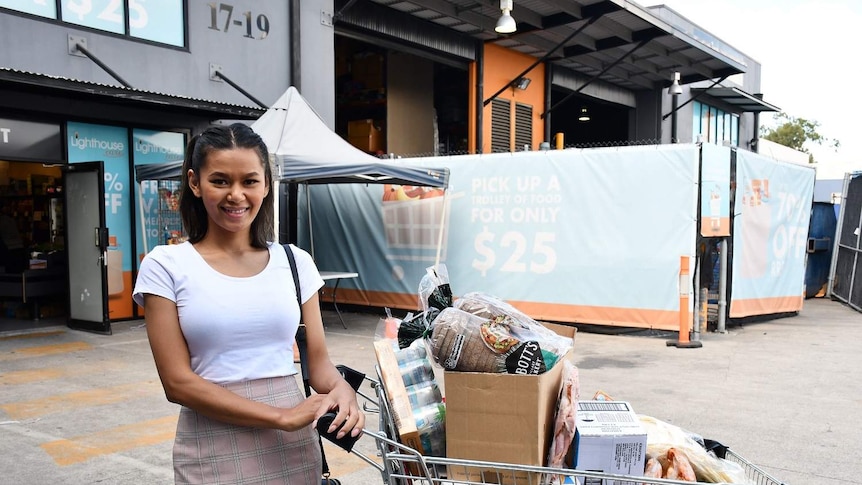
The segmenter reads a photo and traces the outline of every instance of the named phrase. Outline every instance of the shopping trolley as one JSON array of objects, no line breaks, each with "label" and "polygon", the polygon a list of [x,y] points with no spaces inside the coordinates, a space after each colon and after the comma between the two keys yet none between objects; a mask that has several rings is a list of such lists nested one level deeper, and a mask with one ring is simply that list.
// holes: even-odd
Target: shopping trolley
[{"label": "shopping trolley", "polygon": [[[377,413],[379,418],[379,431],[363,430],[364,435],[375,440],[377,453],[382,460],[375,460],[354,449],[353,453],[381,472],[383,483],[390,485],[468,485],[491,484],[516,485],[546,485],[552,476],[556,476],[556,484],[605,485],[689,485],[693,482],[577,470],[485,461],[467,460],[423,455],[418,451],[397,441],[397,430],[378,368],[376,381],[368,377],[375,396],[361,395],[368,401],[364,406],[365,411]],[[739,465],[745,473],[747,485],[787,485],[728,448],[714,441],[705,440],[706,447],[715,453],[717,457]]]}]

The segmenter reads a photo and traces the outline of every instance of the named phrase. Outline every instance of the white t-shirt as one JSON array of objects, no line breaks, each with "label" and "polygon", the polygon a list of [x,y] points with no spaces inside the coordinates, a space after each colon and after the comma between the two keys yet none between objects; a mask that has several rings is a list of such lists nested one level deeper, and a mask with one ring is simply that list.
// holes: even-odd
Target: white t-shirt
[{"label": "white t-shirt", "polygon": [[[192,370],[205,379],[220,384],[296,374],[293,358],[293,346],[300,316],[293,279],[288,259],[281,245],[269,244],[269,262],[259,274],[249,277],[230,277],[210,267],[189,241],[181,244],[156,246],[142,261],[133,294],[134,301],[143,306],[143,294],[153,294],[169,299],[177,304],[180,326],[190,352]],[[291,246],[296,260],[303,303],[323,286],[323,281],[310,255],[304,250]]]}]

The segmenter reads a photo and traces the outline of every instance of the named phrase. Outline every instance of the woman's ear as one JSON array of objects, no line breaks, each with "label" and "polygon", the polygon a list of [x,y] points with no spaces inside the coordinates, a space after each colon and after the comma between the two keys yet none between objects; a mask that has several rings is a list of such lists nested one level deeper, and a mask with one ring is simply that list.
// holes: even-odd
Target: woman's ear
[{"label": "woman's ear", "polygon": [[192,169],[189,169],[187,175],[188,183],[191,190],[194,195],[199,198],[201,197],[201,193],[200,184],[197,175]]}]

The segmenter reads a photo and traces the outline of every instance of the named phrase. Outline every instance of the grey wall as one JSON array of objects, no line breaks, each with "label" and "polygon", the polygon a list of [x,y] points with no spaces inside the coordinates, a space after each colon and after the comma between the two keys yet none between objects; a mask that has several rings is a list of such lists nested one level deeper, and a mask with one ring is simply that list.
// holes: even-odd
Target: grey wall
[{"label": "grey wall", "polygon": [[335,94],[334,29],[331,23],[326,21],[335,14],[332,0],[302,0],[300,8],[301,30],[301,71],[300,75],[301,81],[300,91],[303,96],[332,130],[335,126]]},{"label": "grey wall", "polygon": [[[630,140],[639,140],[658,139],[662,136],[660,123],[662,114],[662,100],[657,91],[640,91],[635,93],[637,105],[634,116],[634,131],[630,131]],[[668,124],[667,133],[667,142],[670,141]]]},{"label": "grey wall", "polygon": [[[220,65],[224,74],[264,103],[273,103],[287,86],[289,77],[289,28],[287,2],[280,0],[241,0],[233,2],[235,20],[241,12],[251,11],[253,20],[262,13],[269,19],[269,35],[261,40],[255,27],[255,39],[244,38],[245,28],[236,26],[226,31],[211,29],[211,9],[205,1],[189,1],[188,35],[189,39],[188,51],[146,43],[58,22],[38,20],[13,14],[0,13],[0,66],[15,69],[119,86],[118,82],[88,58],[68,54],[69,35],[85,39],[88,50],[134,87],[138,89],[247,106],[257,105],[225,82],[212,82],[209,75],[210,63]],[[218,25],[223,28],[223,18],[219,17]]]}]

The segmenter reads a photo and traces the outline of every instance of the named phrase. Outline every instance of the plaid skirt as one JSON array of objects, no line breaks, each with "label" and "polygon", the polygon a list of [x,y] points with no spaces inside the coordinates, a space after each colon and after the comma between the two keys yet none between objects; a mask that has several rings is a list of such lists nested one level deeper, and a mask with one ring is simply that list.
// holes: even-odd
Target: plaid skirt
[{"label": "plaid skirt", "polygon": [[[293,485],[320,484],[322,469],[321,453],[317,432],[309,426],[294,432],[244,427],[223,423],[204,416],[186,407],[181,407],[173,451],[175,484],[289,484]],[[294,376],[288,376],[255,380],[225,385],[227,389],[249,399],[284,408],[294,407],[303,400],[304,396]]]}]

